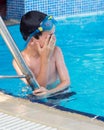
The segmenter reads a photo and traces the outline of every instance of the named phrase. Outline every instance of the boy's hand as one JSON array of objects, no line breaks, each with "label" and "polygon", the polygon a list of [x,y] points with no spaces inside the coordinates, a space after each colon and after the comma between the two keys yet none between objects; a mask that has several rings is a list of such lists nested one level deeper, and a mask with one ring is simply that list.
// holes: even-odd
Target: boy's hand
[{"label": "boy's hand", "polygon": [[42,58],[46,58],[49,59],[52,54],[53,51],[55,46],[56,39],[54,35],[48,35],[45,41],[43,48],[41,48],[39,44],[37,44],[38,48],[38,51],[40,55]]},{"label": "boy's hand", "polygon": [[45,87],[41,87],[38,89],[34,90],[33,94],[36,96],[43,97],[49,96],[48,95],[49,89],[48,91]]}]

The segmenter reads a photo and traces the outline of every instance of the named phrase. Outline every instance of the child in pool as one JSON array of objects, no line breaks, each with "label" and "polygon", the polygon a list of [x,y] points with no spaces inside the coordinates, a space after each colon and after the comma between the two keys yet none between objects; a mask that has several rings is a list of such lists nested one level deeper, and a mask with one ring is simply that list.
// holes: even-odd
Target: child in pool
[{"label": "child in pool", "polygon": [[[63,90],[69,86],[70,84],[70,78],[66,67],[61,49],[59,47],[55,46],[56,40],[55,33],[54,35],[55,29],[55,22],[54,18],[43,13],[38,11],[30,11],[22,16],[20,24],[20,30],[24,40],[27,40],[27,45],[26,47],[21,53],[26,63],[33,73],[37,81],[41,87],[38,89],[34,90],[34,95],[39,96],[49,95],[59,91]],[[55,82],[58,78],[60,81],[60,82],[55,88],[51,89],[47,89],[47,86]],[[13,60],[13,64],[18,74],[22,74],[15,60]],[[27,83],[26,80],[23,82]]]}]

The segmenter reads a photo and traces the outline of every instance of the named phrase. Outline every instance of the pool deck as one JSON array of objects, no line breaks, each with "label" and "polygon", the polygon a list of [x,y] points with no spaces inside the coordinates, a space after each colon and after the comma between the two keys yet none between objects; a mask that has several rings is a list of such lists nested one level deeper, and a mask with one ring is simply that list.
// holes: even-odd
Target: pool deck
[{"label": "pool deck", "polygon": [[9,20],[4,20],[4,22],[7,26],[10,25],[15,25],[20,23],[19,20],[11,19],[7,19]]},{"label": "pool deck", "polygon": [[0,112],[23,119],[33,122],[37,123],[41,123],[43,125],[52,126],[50,127],[57,128],[57,130],[89,130],[87,129],[96,130],[104,130],[104,122],[102,121],[97,120],[89,117],[74,113],[62,111],[57,109],[56,108],[47,106],[42,104],[36,103],[35,102],[33,103],[27,100],[19,98],[16,98],[12,96],[4,94],[1,91],[0,94]]}]

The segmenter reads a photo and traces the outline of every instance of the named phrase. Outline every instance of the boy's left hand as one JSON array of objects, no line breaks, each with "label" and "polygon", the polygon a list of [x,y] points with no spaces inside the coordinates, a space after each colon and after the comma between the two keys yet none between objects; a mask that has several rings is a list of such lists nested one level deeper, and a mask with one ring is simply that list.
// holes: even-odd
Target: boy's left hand
[{"label": "boy's left hand", "polygon": [[45,97],[49,95],[48,94],[49,90],[48,91],[45,87],[41,87],[38,89],[34,90],[33,94],[36,96],[44,97],[45,95]]}]

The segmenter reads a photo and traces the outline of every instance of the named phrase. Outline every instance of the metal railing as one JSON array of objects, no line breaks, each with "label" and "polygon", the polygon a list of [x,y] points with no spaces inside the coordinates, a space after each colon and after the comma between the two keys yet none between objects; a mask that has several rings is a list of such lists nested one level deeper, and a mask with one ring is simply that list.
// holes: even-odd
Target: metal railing
[{"label": "metal railing", "polygon": [[26,64],[17,46],[16,45],[16,44],[9,32],[6,26],[5,25],[4,21],[2,19],[0,15],[0,33],[9,49],[15,60],[17,64],[24,76],[1,76],[1,78],[26,78],[26,79],[28,83],[32,88],[32,90],[33,90],[40,87],[33,74],[29,68]]}]

